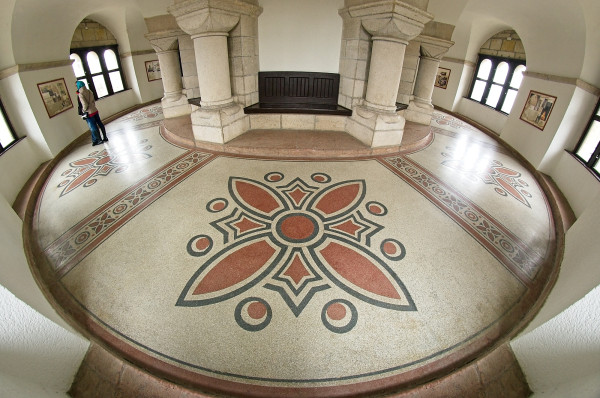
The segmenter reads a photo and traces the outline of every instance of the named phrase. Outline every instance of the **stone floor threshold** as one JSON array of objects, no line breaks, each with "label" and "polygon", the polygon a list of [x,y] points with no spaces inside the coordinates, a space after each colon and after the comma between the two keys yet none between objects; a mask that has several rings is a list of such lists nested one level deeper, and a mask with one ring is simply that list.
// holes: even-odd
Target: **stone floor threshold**
[{"label": "stone floor threshold", "polygon": [[392,153],[406,153],[418,150],[430,144],[433,138],[431,127],[410,122],[406,123],[401,145],[377,148],[371,148],[345,132],[317,130],[288,130],[284,129],[270,130],[255,129],[249,131],[224,144],[218,144],[195,140],[193,134],[190,118],[186,116],[164,120],[161,126],[161,134],[166,140],[175,144],[189,148],[205,149],[218,152],[249,155],[288,158],[296,157],[311,158],[327,158],[332,157],[339,158],[384,155]]},{"label": "stone floor threshold", "polygon": [[[508,343],[506,343],[482,357],[448,375],[415,387],[399,391],[383,391],[371,396],[382,397],[413,398],[520,398],[529,397],[532,393],[529,388],[524,375]],[[98,345],[92,343],[80,367],[68,394],[74,398],[160,398],[192,398],[223,397],[224,395],[213,392],[193,390],[154,376],[113,355]],[[247,397],[257,397],[248,384]]]}]

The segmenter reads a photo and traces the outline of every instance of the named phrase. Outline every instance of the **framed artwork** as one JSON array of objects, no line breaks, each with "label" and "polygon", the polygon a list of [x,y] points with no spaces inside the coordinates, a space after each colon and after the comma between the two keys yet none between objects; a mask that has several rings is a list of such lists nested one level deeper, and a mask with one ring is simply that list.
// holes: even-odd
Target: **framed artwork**
[{"label": "framed artwork", "polygon": [[448,83],[451,70],[446,68],[438,67],[438,69],[435,81],[435,87],[438,87],[446,90]]},{"label": "framed artwork", "polygon": [[557,97],[531,90],[528,95],[527,99],[520,117],[520,119],[530,124],[543,131],[556,101]]},{"label": "framed artwork", "polygon": [[145,67],[147,75],[148,81],[151,81],[158,80],[162,79],[160,65],[158,60],[153,60],[151,61],[146,61],[145,63]]},{"label": "framed artwork", "polygon": [[37,85],[48,115],[51,118],[73,107],[73,103],[69,94],[64,78],[61,78],[56,80],[40,83]]}]

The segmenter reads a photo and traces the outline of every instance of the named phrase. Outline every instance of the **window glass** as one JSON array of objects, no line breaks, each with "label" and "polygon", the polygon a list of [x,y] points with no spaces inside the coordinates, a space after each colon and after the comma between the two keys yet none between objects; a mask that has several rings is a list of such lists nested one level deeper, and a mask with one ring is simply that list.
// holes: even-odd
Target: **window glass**
[{"label": "window glass", "polygon": [[95,87],[98,98],[104,97],[104,96],[108,95],[108,90],[103,75],[98,75],[92,77],[93,82]]},{"label": "window glass", "polygon": [[[525,61],[496,56],[479,54],[478,66],[476,69],[477,75],[473,80],[469,98],[482,104],[493,108],[497,111],[505,113],[510,113],[515,101],[519,87],[523,78],[523,71],[525,71]],[[483,76],[485,79],[479,78]]]},{"label": "window glass", "polygon": [[486,59],[481,62],[477,77],[478,78],[486,80],[488,79],[491,69],[492,65],[492,61],[490,59]]},{"label": "window glass", "polygon": [[502,86],[494,84],[493,84],[489,92],[488,96],[486,100],[486,105],[488,105],[492,107],[496,107],[500,98],[500,96],[502,92]]},{"label": "window glass", "polygon": [[481,101],[486,85],[487,84],[483,81],[477,81],[474,86],[471,98],[476,101]]},{"label": "window glass", "polygon": [[73,64],[72,65],[75,76],[78,77],[84,76],[85,74],[82,62],[80,57],[76,54],[70,54],[70,59],[74,60]]},{"label": "window glass", "polygon": [[122,82],[121,75],[119,71],[109,72],[109,77],[112,86],[113,92],[117,92],[125,90]]},{"label": "window glass", "polygon": [[0,111],[0,145],[4,148],[11,144],[14,140],[14,139],[13,135],[3,114]]},{"label": "window glass", "polygon": [[110,70],[118,69],[118,64],[116,56],[113,50],[109,49],[104,52],[104,58],[107,69]]},{"label": "window glass", "polygon": [[504,100],[504,102],[502,106],[501,111],[509,114],[512,108],[518,92],[517,90],[509,89]]},{"label": "window glass", "polygon": [[596,121],[593,121],[587,134],[576,153],[580,157],[586,162],[590,160],[600,141],[600,122]]},{"label": "window glass", "polygon": [[93,74],[102,72],[102,70],[99,58],[96,52],[92,51],[87,54],[87,61],[88,67],[91,73]]},{"label": "window glass", "polygon": [[11,127],[8,119],[1,101],[0,102],[0,152],[16,141],[17,137]]},{"label": "window glass", "polygon": [[100,98],[124,91],[126,88],[126,81],[120,68],[118,54],[118,45],[111,45],[84,49],[76,48],[71,49],[71,58],[77,69],[76,74],[80,72],[79,63],[82,67],[82,75],[77,75],[77,80],[85,81],[87,86],[94,94],[95,98]]},{"label": "window glass", "polygon": [[508,63],[504,62],[501,62],[496,69],[494,76],[494,80],[493,78],[494,83],[503,84],[505,83],[507,75],[508,75],[509,67]]},{"label": "window glass", "polygon": [[517,89],[520,87],[523,77],[523,73],[526,69],[525,65],[518,65],[513,74],[513,76],[510,83],[510,86]]}]

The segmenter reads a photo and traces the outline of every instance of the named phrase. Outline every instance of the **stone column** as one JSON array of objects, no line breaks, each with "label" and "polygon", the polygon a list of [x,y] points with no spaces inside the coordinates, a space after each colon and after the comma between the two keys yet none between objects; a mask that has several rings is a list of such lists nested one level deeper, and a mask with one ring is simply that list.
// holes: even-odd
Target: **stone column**
[{"label": "stone column", "polygon": [[232,96],[229,55],[227,43],[228,33],[239,23],[241,14],[254,13],[258,16],[260,7],[238,0],[193,0],[176,3],[168,8],[169,12],[176,18],[177,23],[181,29],[190,35],[193,40],[201,95],[200,107],[193,111],[191,115],[193,132],[195,140],[219,143],[224,143],[238,136],[249,129],[249,121],[243,111],[243,106],[235,102]]},{"label": "stone column", "polygon": [[165,118],[172,118],[191,114],[191,108],[186,97],[181,90],[183,89],[178,56],[178,38],[183,32],[177,28],[174,18],[169,15],[165,15],[146,19],[146,24],[150,33],[144,35],[150,42],[157,54],[161,70],[161,74],[164,91],[164,95],[161,101],[163,112]]},{"label": "stone column", "polygon": [[431,116],[433,111],[432,98],[437,71],[442,57],[454,43],[449,41],[426,36],[419,36],[421,54],[412,98],[406,111],[405,116],[407,120],[422,124],[429,125],[431,121]]},{"label": "stone column", "polygon": [[392,37],[372,36],[373,42],[370,69],[367,88],[364,105],[367,107],[389,112],[395,112],[396,108],[396,99],[400,82],[402,69],[399,65],[403,65],[405,52],[408,41]]},{"label": "stone column", "polygon": [[395,105],[401,78],[403,60],[408,42],[421,33],[426,23],[432,19],[432,15],[423,10],[427,7],[424,2],[422,9],[397,0],[362,3],[348,7],[348,13],[351,17],[360,19],[363,27],[372,37],[372,48],[366,93],[364,102],[354,108],[352,117],[346,122],[346,131],[350,134],[364,143],[372,147],[392,146],[401,144],[405,122],[405,118],[397,113]]}]

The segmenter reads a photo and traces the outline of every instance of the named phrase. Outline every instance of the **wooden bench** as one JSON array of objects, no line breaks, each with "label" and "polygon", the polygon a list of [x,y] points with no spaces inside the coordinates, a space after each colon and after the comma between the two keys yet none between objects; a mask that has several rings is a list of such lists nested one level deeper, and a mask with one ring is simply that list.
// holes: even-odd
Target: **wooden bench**
[{"label": "wooden bench", "polygon": [[307,72],[258,72],[259,102],[243,109],[246,114],[269,113],[323,114],[328,115],[339,115],[348,116],[352,115],[352,111],[337,104],[340,78],[339,74],[331,73]]}]

